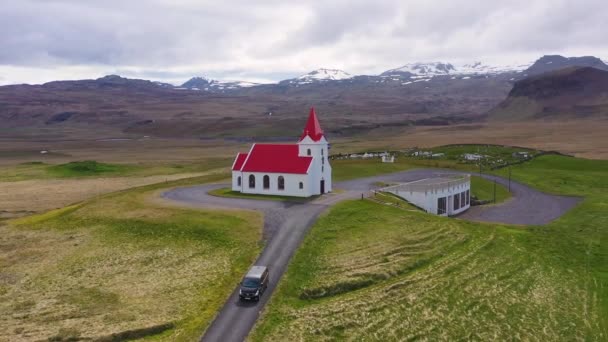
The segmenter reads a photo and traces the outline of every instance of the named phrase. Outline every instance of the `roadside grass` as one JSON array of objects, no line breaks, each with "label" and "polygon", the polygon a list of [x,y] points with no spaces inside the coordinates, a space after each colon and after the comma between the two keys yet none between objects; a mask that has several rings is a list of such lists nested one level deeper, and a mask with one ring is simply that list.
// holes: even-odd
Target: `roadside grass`
[{"label": "roadside grass", "polygon": [[260,200],[283,201],[304,203],[313,200],[319,196],[314,196],[307,198],[297,197],[291,196],[271,195],[249,194],[242,193],[235,191],[233,191],[229,188],[219,188],[221,189],[216,189],[209,192],[210,195],[221,197],[234,198],[253,199]]},{"label": "roadside grass", "polygon": [[0,228],[0,329],[8,340],[39,340],[53,338],[98,338],[121,333],[127,335],[134,331],[165,331],[153,339],[187,341],[198,339],[260,250],[262,219],[260,213],[244,211],[195,210],[164,206],[148,199],[156,192],[169,187],[204,183],[225,179],[226,173],[207,176],[151,185],[110,194],[76,205],[11,221]]},{"label": "roadside grass", "polygon": [[603,341],[607,339],[608,303],[608,247],[604,242],[608,236],[608,162],[583,160],[554,156],[543,156],[531,162],[513,168],[513,178],[540,188],[573,195],[585,195],[585,201],[561,218],[545,226],[514,227],[438,217],[363,200],[346,202],[337,205],[317,222],[294,257],[278,288],[250,337],[252,341],[306,340],[405,340],[418,339],[441,340],[576,340]]},{"label": "roadside grass", "polygon": [[[471,194],[480,200],[494,201],[494,182],[483,178],[478,176],[471,176]],[[500,184],[496,183],[496,196],[495,203],[500,203],[510,198],[511,194],[506,187]]]}]

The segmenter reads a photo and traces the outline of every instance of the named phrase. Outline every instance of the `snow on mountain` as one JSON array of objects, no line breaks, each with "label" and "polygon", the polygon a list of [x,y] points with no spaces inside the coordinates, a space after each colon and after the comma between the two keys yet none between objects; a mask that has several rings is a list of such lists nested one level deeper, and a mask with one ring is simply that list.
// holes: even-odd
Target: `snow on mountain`
[{"label": "snow on mountain", "polygon": [[214,80],[203,77],[193,77],[176,89],[204,90],[205,91],[219,91],[232,90],[259,85],[258,83],[249,82],[243,81],[224,81]]},{"label": "snow on mountain", "polygon": [[447,75],[456,70],[452,64],[439,62],[432,62],[430,63],[410,63],[398,68],[389,70],[383,73],[382,72],[382,76],[387,76],[405,74],[409,74],[419,76],[428,76]]},{"label": "snow on mountain", "polygon": [[322,81],[328,81],[343,80],[352,78],[352,75],[344,71],[336,69],[330,69],[320,68],[304,75],[302,75],[294,79],[290,80],[289,84],[290,83],[304,84]]},{"label": "snow on mountain", "polygon": [[381,74],[381,76],[396,76],[407,75],[411,77],[428,77],[452,75],[492,75],[509,72],[520,72],[528,68],[531,64],[522,64],[506,66],[493,66],[485,64],[481,62],[477,62],[462,64],[461,65],[442,62],[431,62],[429,63],[411,63],[398,68],[389,70]]}]

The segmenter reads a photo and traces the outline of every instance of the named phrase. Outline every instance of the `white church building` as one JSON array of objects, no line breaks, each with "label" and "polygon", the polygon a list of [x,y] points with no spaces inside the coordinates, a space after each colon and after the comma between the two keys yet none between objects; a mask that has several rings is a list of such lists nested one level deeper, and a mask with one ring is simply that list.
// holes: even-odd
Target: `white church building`
[{"label": "white church building", "polygon": [[332,191],[332,169],[329,163],[328,154],[329,145],[320,126],[315,110],[311,108],[307,123],[298,143],[292,144],[253,144],[248,153],[238,153],[232,165],[232,190],[249,194],[256,194],[279,195],[301,197],[309,197],[315,195],[320,195]]}]

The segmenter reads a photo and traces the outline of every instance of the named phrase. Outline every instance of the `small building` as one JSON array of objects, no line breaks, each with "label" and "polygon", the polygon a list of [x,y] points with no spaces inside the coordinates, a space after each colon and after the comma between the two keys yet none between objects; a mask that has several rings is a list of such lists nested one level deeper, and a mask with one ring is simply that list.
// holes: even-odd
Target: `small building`
[{"label": "small building", "polygon": [[306,126],[298,142],[293,144],[253,144],[248,153],[238,153],[232,165],[232,190],[249,194],[282,195],[286,196],[305,197],[327,193],[332,191],[332,170],[328,157],[328,151],[329,145],[320,126],[315,110],[311,108]]},{"label": "small building", "polygon": [[404,183],[387,187],[379,190],[389,192],[404,199],[429,213],[444,216],[450,216],[459,214],[467,210],[470,206],[470,175],[465,175],[461,176],[441,177],[424,179],[408,183]]},{"label": "small building", "polygon": [[395,161],[395,156],[383,155],[381,158],[383,163],[394,163]]}]

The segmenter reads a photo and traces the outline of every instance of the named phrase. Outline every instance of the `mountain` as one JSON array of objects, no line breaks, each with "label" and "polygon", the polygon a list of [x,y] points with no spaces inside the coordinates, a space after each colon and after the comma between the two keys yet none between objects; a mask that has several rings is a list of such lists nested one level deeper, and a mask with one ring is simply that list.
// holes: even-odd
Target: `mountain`
[{"label": "mountain", "polygon": [[[564,86],[573,83],[578,85],[596,82],[594,77],[575,73],[564,80],[558,77],[542,83],[535,77],[522,81],[527,75],[526,65],[492,66],[478,62],[459,65],[450,63],[414,63],[376,75],[351,75],[341,70],[319,69],[298,77],[273,84],[260,84],[211,80],[203,77],[194,77],[178,87],[169,84],[110,75],[94,80],[57,81],[39,85],[22,85],[0,86],[0,133],[6,136],[43,136],[49,139],[77,137],[139,136],[227,138],[290,136],[299,133],[289,129],[300,127],[301,109],[313,105],[324,114],[324,126],[333,136],[361,134],[373,130],[415,125],[445,125],[477,122],[484,119],[526,119],[547,116],[564,117],[600,114],[603,105],[601,88],[589,88],[590,93],[570,94]],[[541,65],[559,67],[560,63],[546,61],[546,55],[529,68]],[[538,99],[542,89],[561,96]],[[592,68],[588,73],[602,71]]]},{"label": "mountain", "polygon": [[488,114],[491,119],[499,120],[546,119],[599,117],[608,117],[608,71],[592,67],[570,67],[530,77],[516,82],[505,101],[501,103]]},{"label": "mountain", "polygon": [[284,80],[278,83],[280,84],[284,84],[301,85],[315,83],[320,83],[328,81],[337,81],[346,80],[352,78],[352,75],[344,71],[337,69],[329,69],[321,68],[310,72],[293,79]]},{"label": "mountain", "polygon": [[125,88],[143,90],[153,90],[161,88],[172,88],[172,85],[165,83],[139,79],[132,79],[126,78],[116,75],[109,75],[93,80],[81,80],[59,81],[52,81],[39,86],[47,89],[64,90],[102,89]]},{"label": "mountain", "polygon": [[184,83],[179,87],[175,88],[177,89],[200,90],[212,92],[218,92],[222,93],[231,90],[237,90],[241,88],[250,87],[260,85],[256,83],[241,81],[224,81],[210,80],[206,78],[202,77],[194,77]]},{"label": "mountain", "polygon": [[491,66],[480,62],[476,62],[459,65],[443,62],[433,62],[429,63],[417,63],[407,64],[401,67],[383,72],[380,76],[401,76],[418,78],[421,77],[447,76],[454,75],[462,76],[485,75],[494,75],[506,73],[515,73],[523,71],[529,65],[497,66]]},{"label": "mountain", "polygon": [[593,56],[573,57],[565,57],[558,55],[545,55],[539,59],[525,71],[526,74],[531,75],[537,75],[543,73],[570,67],[591,67],[603,70],[608,70],[608,65],[598,58]]}]

